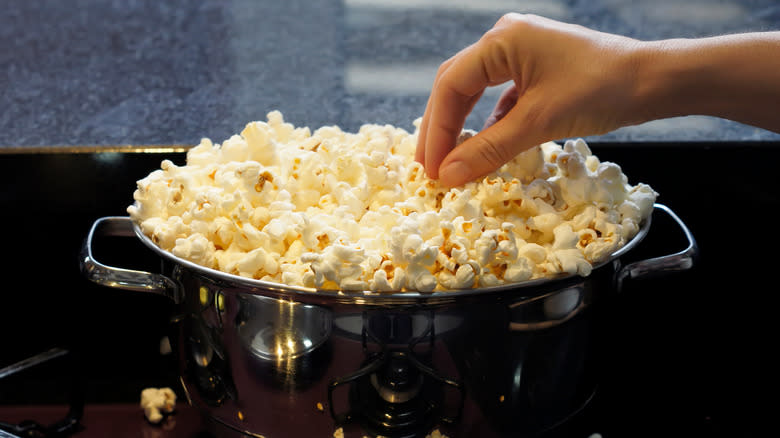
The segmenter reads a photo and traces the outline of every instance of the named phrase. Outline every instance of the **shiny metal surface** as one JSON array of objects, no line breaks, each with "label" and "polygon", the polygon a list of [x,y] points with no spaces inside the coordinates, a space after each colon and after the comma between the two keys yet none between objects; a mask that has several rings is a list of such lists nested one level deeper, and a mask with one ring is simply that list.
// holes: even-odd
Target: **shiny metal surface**
[{"label": "shiny metal surface", "polygon": [[698,255],[698,246],[692,234],[686,225],[673,211],[666,206],[661,204],[656,204],[654,209],[662,211],[672,218],[683,233],[687,242],[687,246],[682,250],[676,253],[635,262],[621,268],[617,275],[617,285],[618,289],[622,288],[623,281],[627,279],[639,279],[659,275],[670,272],[685,270],[689,269],[693,266],[695,257]]},{"label": "shiny metal surface", "polygon": [[68,350],[60,348],[53,348],[36,355],[2,368],[0,368],[0,379],[7,377],[44,362],[68,354]]},{"label": "shiny metal surface", "polygon": [[288,301],[284,301],[257,295],[244,295],[240,295],[241,303],[241,312],[236,322],[241,337],[245,346],[253,355],[262,360],[271,361],[293,360],[310,353],[322,345],[330,337],[332,324],[332,314],[325,308]]},{"label": "shiny metal surface", "polygon": [[132,224],[128,222],[126,217],[106,217],[98,219],[93,225],[82,247],[80,257],[81,261],[80,266],[83,275],[92,281],[103,286],[140,292],[147,292],[160,294],[169,297],[177,303],[180,299],[180,292],[176,283],[164,275],[142,271],[119,268],[105,265],[96,260],[93,254],[93,240],[96,235],[115,236],[133,236]]},{"label": "shiny metal surface", "polygon": [[620,291],[623,280],[690,268],[698,249],[687,227],[667,207],[656,205],[656,212],[671,214],[690,242],[686,251],[623,265],[620,259],[646,236],[651,222],[644,224],[638,236],[587,277],[573,276],[480,290],[430,293],[352,293],[292,288],[210,270],[176,258],[154,246],[156,254],[173,263],[169,273],[156,274],[111,267],[95,261],[90,247],[99,235],[136,236],[151,246],[126,217],[97,219],[84,244],[81,272],[93,281],[109,287],[162,294],[178,302],[173,325],[174,351],[178,354],[183,385],[191,404],[202,409],[209,422],[231,434],[268,437],[329,436],[339,427],[348,435],[423,436],[436,428],[450,437],[467,436],[495,437],[538,434],[565,421],[587,403],[598,386],[598,359],[606,329],[597,304]]}]

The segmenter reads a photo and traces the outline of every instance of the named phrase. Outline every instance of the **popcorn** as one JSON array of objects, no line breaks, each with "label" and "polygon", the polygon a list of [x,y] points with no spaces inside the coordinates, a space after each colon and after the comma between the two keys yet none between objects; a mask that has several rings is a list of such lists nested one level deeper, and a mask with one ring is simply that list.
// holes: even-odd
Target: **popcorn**
[{"label": "popcorn", "polygon": [[426,435],[425,438],[448,438],[447,435],[442,434],[439,430],[440,429],[436,429],[431,432],[431,433]]},{"label": "popcorn", "polygon": [[140,405],[144,412],[145,416],[149,422],[156,424],[161,422],[166,414],[172,413],[175,408],[176,399],[176,395],[172,389],[166,387],[164,388],[147,388],[142,391]]},{"label": "popcorn", "polygon": [[[254,121],[219,145],[205,138],[187,153],[186,166],[163,160],[161,167],[138,181],[128,213],[155,245],[183,259],[236,275],[294,286],[351,291],[437,291],[486,287],[560,275],[589,275],[594,265],[606,259],[636,234],[643,221],[651,214],[657,193],[645,183],[631,185],[618,164],[600,161],[581,138],[561,144],[550,142],[528,149],[490,175],[451,190],[426,177],[422,165],[413,160],[418,135],[390,125],[364,124],[357,133],[346,133],[336,126],[324,126],[313,131],[286,123],[278,110],[268,113],[266,121]],[[472,131],[464,131],[459,141],[476,134]]]},{"label": "popcorn", "polygon": [[182,238],[177,238],[174,246],[170,251],[176,256],[207,267],[214,267],[215,261],[215,248],[214,244],[201,234],[195,234]]}]

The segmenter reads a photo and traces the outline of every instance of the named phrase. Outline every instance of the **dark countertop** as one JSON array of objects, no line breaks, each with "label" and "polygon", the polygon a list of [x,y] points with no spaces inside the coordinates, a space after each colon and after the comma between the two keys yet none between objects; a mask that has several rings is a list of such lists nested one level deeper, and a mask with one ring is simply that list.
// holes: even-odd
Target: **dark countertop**
[{"label": "dark countertop", "polygon": [[[143,411],[137,403],[87,404],[79,422],[82,427],[74,429],[73,438],[103,438],[107,437],[120,438],[214,438],[204,430],[203,422],[197,410],[184,403],[179,403],[172,415],[167,416],[165,420],[159,424],[152,424],[146,421]],[[68,405],[5,406],[0,405],[0,418],[10,424],[18,424],[32,419],[39,424],[48,426],[62,420],[68,411]]]},{"label": "dark countertop", "polygon": [[[495,0],[488,2],[450,1],[288,0],[281,2],[182,0],[165,1],[85,0],[16,0],[4,3],[0,17],[0,146],[194,144],[206,136],[218,143],[241,130],[248,121],[263,120],[268,112],[278,108],[292,124],[314,127],[335,124],[352,131],[364,123],[387,123],[412,129],[412,121],[422,113],[435,70],[442,61],[480,37],[505,11],[529,12],[644,39],[706,36],[720,33],[780,29],[780,5],[774,0],[661,0],[652,2],[621,0]],[[601,136],[599,141],[756,141],[780,139],[780,135],[739,124],[706,117],[686,117],[654,122]],[[492,89],[477,106],[467,125],[477,130],[491,108],[498,91]]]}]

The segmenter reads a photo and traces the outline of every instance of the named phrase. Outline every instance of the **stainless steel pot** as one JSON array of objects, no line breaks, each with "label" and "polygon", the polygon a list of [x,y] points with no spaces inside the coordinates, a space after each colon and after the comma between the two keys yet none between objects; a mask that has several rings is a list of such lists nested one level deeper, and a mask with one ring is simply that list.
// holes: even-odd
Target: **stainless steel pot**
[{"label": "stainless steel pot", "polygon": [[[176,302],[173,342],[178,355],[183,388],[190,404],[201,409],[217,436],[294,437],[331,437],[338,427],[349,437],[375,436],[398,437],[423,436],[435,428],[450,437],[534,436],[556,427],[587,405],[598,384],[598,363],[604,335],[597,303],[622,290],[624,281],[691,268],[698,250],[693,236],[680,218],[666,206],[655,204],[654,214],[665,213],[675,221],[687,239],[687,248],[675,253],[625,264],[621,260],[646,237],[652,220],[647,219],[634,239],[593,270],[589,277],[571,276],[482,289],[428,293],[377,293],[322,291],[292,287],[245,278],[209,269],[180,259],[154,245],[128,217],[102,217],[94,223],[82,248],[81,267],[86,278],[108,287],[161,294]],[[104,265],[93,258],[93,241],[100,236],[135,236],[164,260],[164,273],[143,272]]]}]

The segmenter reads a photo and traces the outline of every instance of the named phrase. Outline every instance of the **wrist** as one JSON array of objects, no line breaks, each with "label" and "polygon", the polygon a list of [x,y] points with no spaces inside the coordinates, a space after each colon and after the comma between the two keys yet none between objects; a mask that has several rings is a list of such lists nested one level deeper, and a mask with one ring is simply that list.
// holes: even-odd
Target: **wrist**
[{"label": "wrist", "polygon": [[687,48],[688,40],[676,39],[675,40],[649,41],[639,43],[632,54],[635,70],[634,94],[632,101],[633,107],[629,113],[636,114],[635,124],[653,120],[697,113],[695,105],[701,103],[701,90],[711,87],[703,82],[711,77],[702,70],[701,62],[697,59],[700,55]]}]

